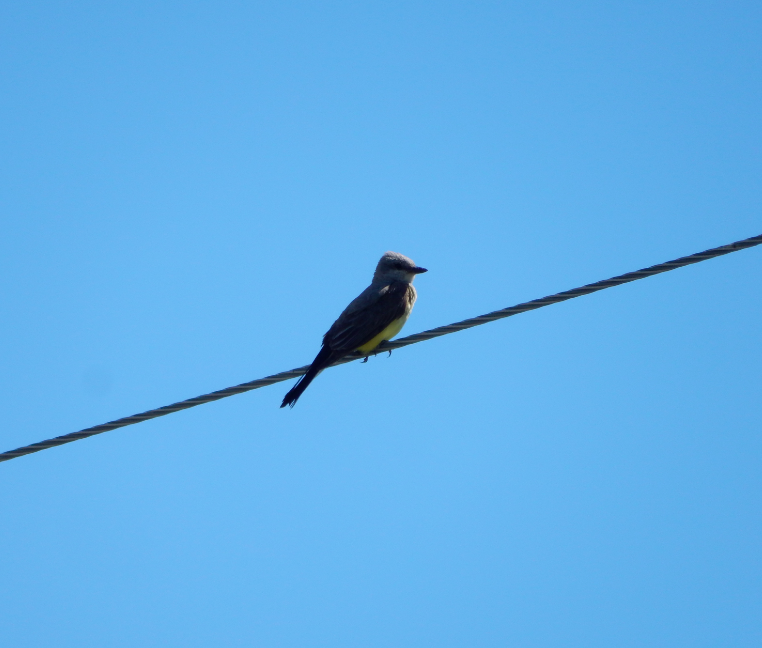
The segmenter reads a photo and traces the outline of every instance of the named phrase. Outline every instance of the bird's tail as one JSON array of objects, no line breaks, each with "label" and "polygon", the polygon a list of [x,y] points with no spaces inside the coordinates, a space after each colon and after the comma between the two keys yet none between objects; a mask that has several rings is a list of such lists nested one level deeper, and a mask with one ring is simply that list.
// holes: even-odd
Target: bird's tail
[{"label": "bird's tail", "polygon": [[280,407],[282,408],[287,406],[293,407],[301,395],[322,370],[331,364],[336,358],[334,354],[328,347],[323,346],[311,365],[308,371],[301,377],[290,391],[286,394]]}]

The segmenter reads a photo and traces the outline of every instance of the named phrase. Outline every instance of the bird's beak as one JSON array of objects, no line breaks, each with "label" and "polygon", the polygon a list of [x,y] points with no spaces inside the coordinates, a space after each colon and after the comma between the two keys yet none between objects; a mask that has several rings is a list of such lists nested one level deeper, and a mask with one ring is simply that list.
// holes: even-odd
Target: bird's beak
[{"label": "bird's beak", "polygon": [[428,271],[426,268],[420,267],[415,267],[412,269],[412,273],[416,274],[420,274],[424,273]]}]

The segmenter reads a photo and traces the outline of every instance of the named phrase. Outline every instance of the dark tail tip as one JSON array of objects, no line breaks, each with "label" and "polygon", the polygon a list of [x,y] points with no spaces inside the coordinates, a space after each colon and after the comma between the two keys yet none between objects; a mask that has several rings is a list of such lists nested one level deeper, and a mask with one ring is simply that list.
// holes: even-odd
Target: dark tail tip
[{"label": "dark tail tip", "polygon": [[293,407],[301,395],[318,374],[327,366],[334,357],[329,348],[324,345],[319,353],[306,373],[302,375],[290,391],[286,394],[280,407],[283,408],[287,406]]},{"label": "dark tail tip", "polygon": [[308,383],[303,385],[303,379],[300,379],[297,383],[285,396],[280,407],[283,408],[287,406],[291,408],[294,406],[306,387]]},{"label": "dark tail tip", "polygon": [[288,406],[292,409],[298,399],[298,397],[291,397],[291,391],[285,396],[280,408]]}]

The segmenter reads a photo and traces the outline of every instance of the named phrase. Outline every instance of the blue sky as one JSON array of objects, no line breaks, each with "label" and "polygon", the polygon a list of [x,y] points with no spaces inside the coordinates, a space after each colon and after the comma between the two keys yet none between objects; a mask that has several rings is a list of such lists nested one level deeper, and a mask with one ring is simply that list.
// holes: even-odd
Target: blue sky
[{"label": "blue sky", "polygon": [[[321,336],[346,304],[365,287],[382,252],[396,249],[431,270],[415,281],[420,295],[407,334],[762,233],[762,9],[754,2],[528,3],[73,3],[33,1],[0,6],[0,265],[3,450],[305,364],[316,355]],[[760,248],[426,343],[323,373],[291,411],[277,407],[290,384],[282,384],[0,465],[0,619],[8,646],[586,646],[758,646],[762,640],[762,501]]]}]

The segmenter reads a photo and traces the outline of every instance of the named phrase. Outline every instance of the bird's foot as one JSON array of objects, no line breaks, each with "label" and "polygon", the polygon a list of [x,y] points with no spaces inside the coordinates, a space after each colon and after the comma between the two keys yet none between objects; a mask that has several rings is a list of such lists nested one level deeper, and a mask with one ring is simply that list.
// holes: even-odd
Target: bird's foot
[{"label": "bird's foot", "polygon": [[368,356],[366,356],[362,361],[361,363],[367,363],[368,361]]}]

